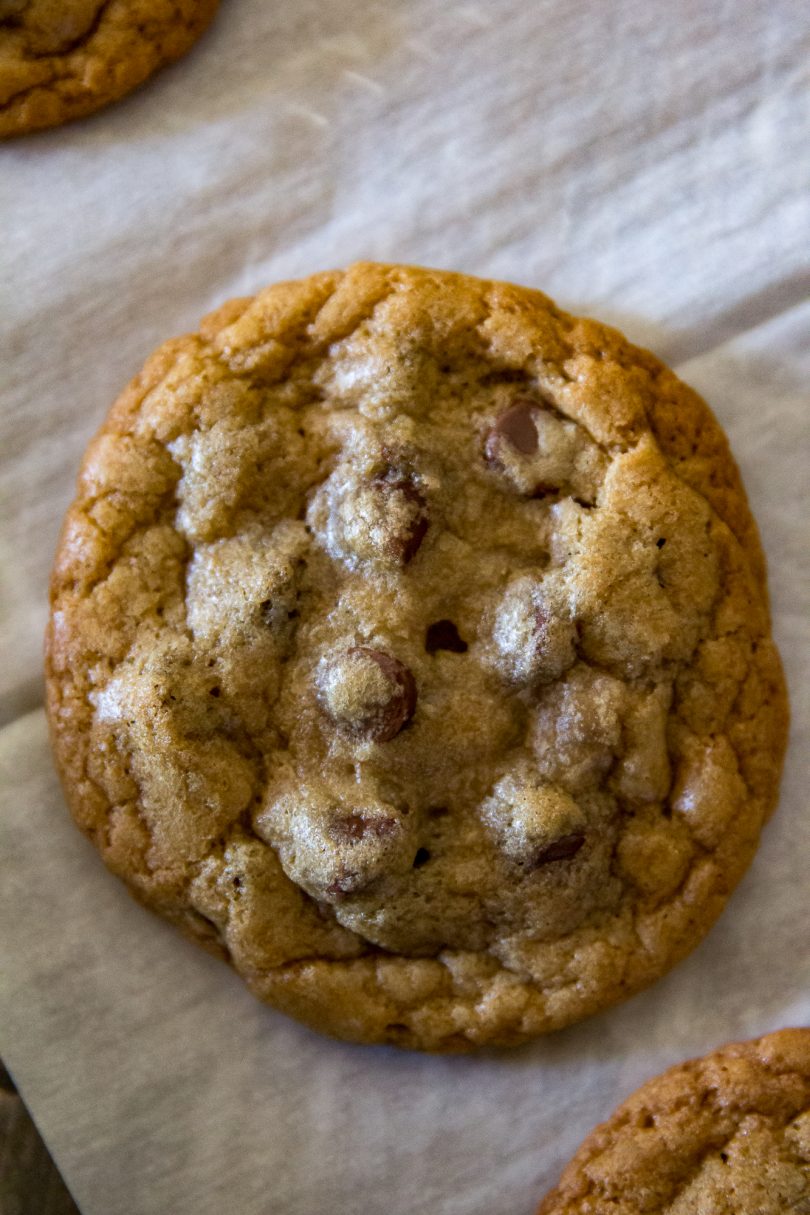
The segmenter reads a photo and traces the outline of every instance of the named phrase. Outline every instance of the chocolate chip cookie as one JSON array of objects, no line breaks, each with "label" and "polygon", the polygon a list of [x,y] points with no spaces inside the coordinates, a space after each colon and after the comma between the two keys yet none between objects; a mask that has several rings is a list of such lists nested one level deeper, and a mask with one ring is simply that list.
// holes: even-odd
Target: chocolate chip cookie
[{"label": "chocolate chip cookie", "polygon": [[0,0],[0,138],[57,125],[88,114],[127,94],[163,66],[182,56],[204,31],[214,15],[219,0]]},{"label": "chocolate chip cookie", "polygon": [[810,1029],[793,1029],[781,1031],[751,1042],[731,1045],[705,1057],[677,1066],[645,1084],[588,1137],[565,1170],[558,1187],[542,1201],[538,1215],[754,1215],[808,1215],[810,1211]]},{"label": "chocolate chip cookie", "polygon": [[273,287],[209,315],[198,334],[164,344],[117,402],[87,454],[56,556],[47,647],[48,701],[53,743],[74,818],[140,899],[233,963],[259,997],[317,1028],[348,1039],[438,1050],[516,1043],[591,1014],[651,983],[701,940],[748,864],[776,797],[786,731],[786,700],[778,655],[770,638],[763,555],[729,446],[707,406],[656,359],[601,324],[565,315],[539,292],[447,273],[369,264]]}]

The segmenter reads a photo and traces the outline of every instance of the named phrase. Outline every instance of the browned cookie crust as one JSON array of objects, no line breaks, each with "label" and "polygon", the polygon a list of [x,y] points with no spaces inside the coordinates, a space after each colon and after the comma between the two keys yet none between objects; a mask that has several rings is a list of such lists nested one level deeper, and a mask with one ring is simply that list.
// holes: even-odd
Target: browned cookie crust
[{"label": "browned cookie crust", "polygon": [[766,1215],[808,1215],[810,1211],[810,1029],[788,1029],[746,1043],[730,1045],[705,1057],[677,1066],[645,1084],[588,1137],[565,1170],[557,1188],[542,1201],[537,1215]]},{"label": "browned cookie crust", "polygon": [[0,137],[13,136],[56,125],[88,114],[127,94],[163,66],[181,57],[205,30],[216,10],[219,0],[0,0]]},{"label": "browned cookie crust", "polygon": [[763,556],[726,439],[704,403],[653,357],[600,324],[567,316],[536,291],[439,272],[365,264],[271,288],[210,315],[199,333],[163,345],[115,405],[87,455],[55,560],[48,646],[48,703],[54,747],[74,817],[141,900],[229,959],[263,1000],[339,1037],[440,1050],[517,1042],[575,1021],[650,984],[702,938],[749,862],[776,797],[786,731],[786,701],[778,656],[769,635]]}]

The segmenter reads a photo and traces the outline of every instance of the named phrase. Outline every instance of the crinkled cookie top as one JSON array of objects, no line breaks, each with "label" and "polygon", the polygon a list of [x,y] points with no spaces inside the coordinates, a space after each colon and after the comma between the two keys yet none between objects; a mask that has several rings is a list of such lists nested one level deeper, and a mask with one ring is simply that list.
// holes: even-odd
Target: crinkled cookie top
[{"label": "crinkled cookie top", "polygon": [[601,325],[568,317],[538,292],[444,273],[366,264],[271,288],[206,319],[199,335],[165,344],[120,399],[88,452],[56,559],[49,644],[50,715],[56,750],[75,817],[141,899],[227,955],[263,999],[338,1036],[437,1049],[513,1042],[568,1023],[647,985],[693,946],[715,918],[750,859],[776,793],[785,733],[785,702],[778,657],[770,639],[760,545],[726,441],[704,403],[652,357]]},{"label": "crinkled cookie top", "polygon": [[706,1057],[674,1068],[644,1085],[586,1140],[564,1172],[559,1185],[541,1204],[538,1215],[806,1215],[810,1212],[810,1029],[783,1030],[753,1042],[731,1045]]},{"label": "crinkled cookie top", "polygon": [[210,23],[219,0],[0,0],[0,138],[55,125],[88,114],[129,92],[159,68],[184,54]]}]

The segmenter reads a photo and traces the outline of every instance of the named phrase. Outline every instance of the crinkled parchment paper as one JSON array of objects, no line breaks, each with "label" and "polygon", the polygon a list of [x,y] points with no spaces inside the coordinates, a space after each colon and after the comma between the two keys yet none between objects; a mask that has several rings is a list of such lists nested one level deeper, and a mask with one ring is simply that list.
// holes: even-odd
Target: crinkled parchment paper
[{"label": "crinkled parchment paper", "polygon": [[[807,769],[810,752],[810,588],[808,584],[808,188],[810,15],[798,0],[728,4],[547,0],[480,3],[224,0],[217,22],[191,55],[124,102],[83,123],[0,147],[0,563],[2,832],[0,1049],[85,1215],[313,1215],[528,1214],[586,1132],[646,1076],[722,1042],[810,1020]],[[361,257],[436,265],[541,286],[567,307],[611,320],[669,360],[707,397],[732,438],[769,556],[775,627],[791,685],[794,727],[782,799],[754,865],[706,942],[665,980],[626,1005],[512,1054],[439,1059],[326,1041],[257,1004],[232,974],[133,903],[70,823],[50,763],[41,705],[40,652],[50,558],[82,449],[114,396],[160,340],[195,326],[201,314],[230,295]]]}]

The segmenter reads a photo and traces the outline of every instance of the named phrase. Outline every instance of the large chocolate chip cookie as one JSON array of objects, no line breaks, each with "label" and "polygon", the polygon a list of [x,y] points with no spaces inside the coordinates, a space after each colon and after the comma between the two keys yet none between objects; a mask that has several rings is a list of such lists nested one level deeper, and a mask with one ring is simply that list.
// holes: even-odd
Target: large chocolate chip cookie
[{"label": "large chocolate chip cookie", "polygon": [[567,316],[536,291],[438,272],[366,264],[271,288],[209,316],[198,333],[163,345],[114,407],[87,455],[55,560],[48,646],[49,713],[58,762],[74,817],[139,898],[229,959],[263,1000],[339,1037],[439,1050],[514,1043],[579,1019],[650,984],[702,939],[751,859],[776,796],[786,731],[786,701],[778,656],[770,639],[763,556],[729,446],[707,406],[658,361],[601,324]]}]

